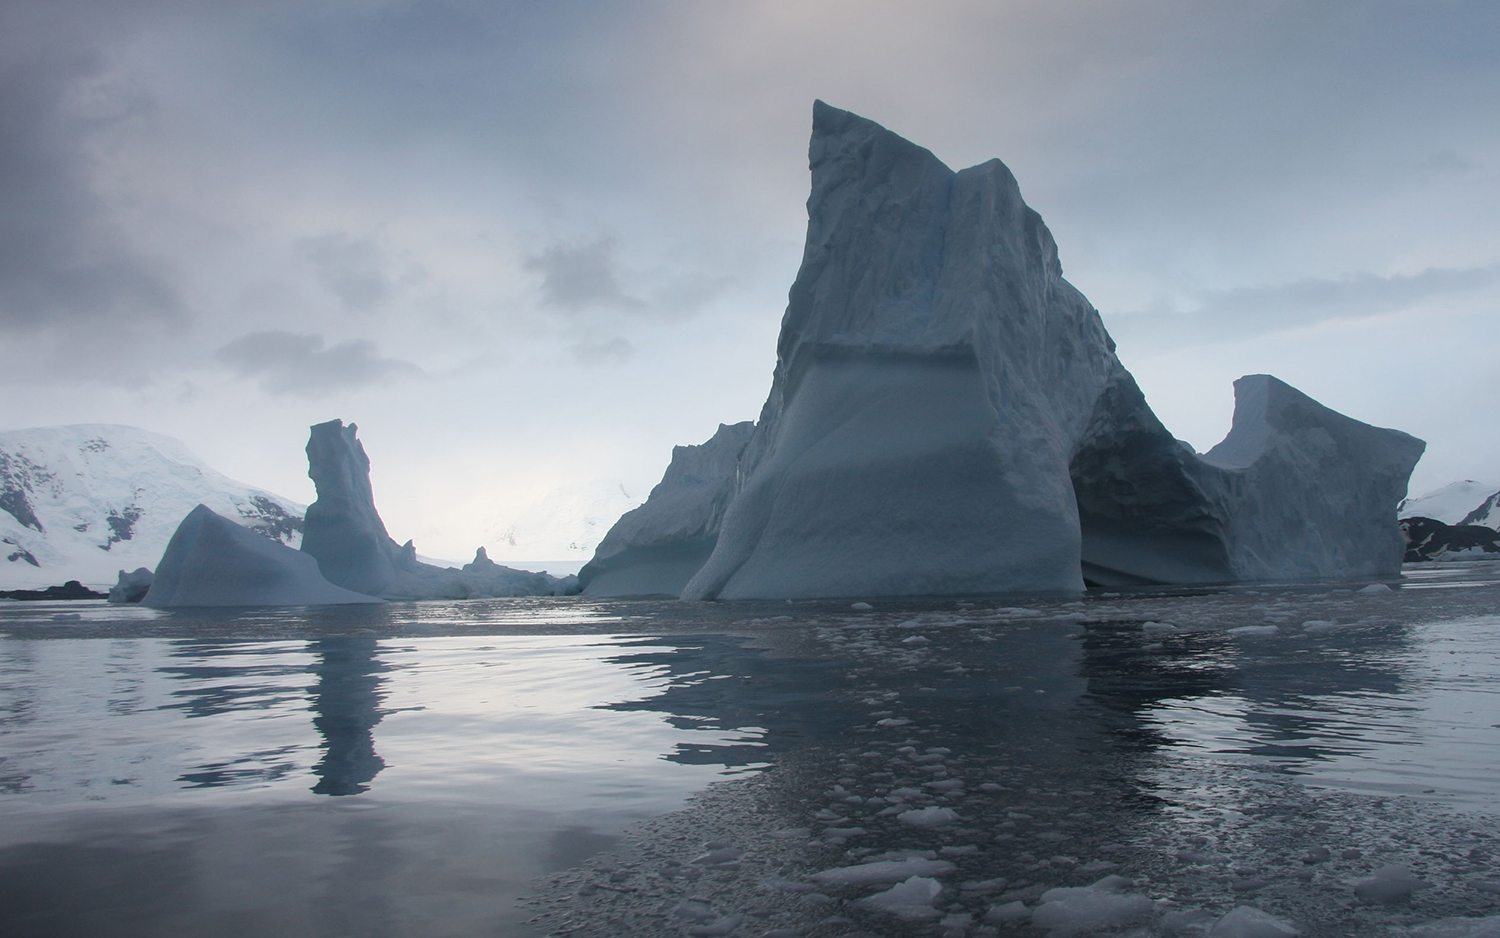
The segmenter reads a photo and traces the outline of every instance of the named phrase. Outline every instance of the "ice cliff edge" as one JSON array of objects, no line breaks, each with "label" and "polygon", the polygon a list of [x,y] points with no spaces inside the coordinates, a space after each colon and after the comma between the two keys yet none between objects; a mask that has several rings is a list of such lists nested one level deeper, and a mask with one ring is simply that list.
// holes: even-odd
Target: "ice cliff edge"
[{"label": "ice cliff edge", "polygon": [[[685,498],[687,478],[671,470],[642,507],[626,515],[600,546],[585,593],[627,595],[641,583],[694,600],[1076,590],[1093,583],[1206,583],[1253,579],[1379,576],[1399,571],[1402,542],[1394,511],[1424,444],[1403,433],[1375,428],[1335,413],[1273,378],[1255,375],[1238,382],[1234,429],[1221,445],[1201,458],[1166,432],[1119,361],[1098,312],[1063,276],[1054,239],[998,159],[955,173],[928,151],[857,115],[818,102],[814,107],[807,237],[802,265],[789,294],[769,397],[732,466],[715,469],[712,498]],[[681,531],[697,531],[694,552],[708,555],[694,572],[681,550],[670,573],[659,561],[684,541]]]}]

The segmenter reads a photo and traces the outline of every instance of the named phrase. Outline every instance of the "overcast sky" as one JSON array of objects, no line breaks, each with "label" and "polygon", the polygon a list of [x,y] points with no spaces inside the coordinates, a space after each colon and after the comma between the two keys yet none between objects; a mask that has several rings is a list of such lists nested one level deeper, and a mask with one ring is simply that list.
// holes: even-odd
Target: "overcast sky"
[{"label": "overcast sky", "polygon": [[755,418],[769,386],[776,332],[802,248],[811,106],[816,97],[879,121],[959,168],[999,156],[1055,233],[1066,276],[1095,303],[1155,409],[1175,434],[1204,450],[1228,431],[1234,377],[1269,371],[1351,417],[1412,432],[1430,442],[1414,491],[1471,475],[1500,481],[1500,118],[1500,5],[1489,2],[870,2],[531,2],[7,0],[0,13],[0,429],[79,422],[127,423],[178,437],[223,473],[306,502],[313,497],[302,450],[309,424],[337,417],[360,424],[387,528],[428,555],[465,558],[482,542],[499,558],[559,552],[539,529],[649,491],[677,443],[702,442],[719,423]]}]

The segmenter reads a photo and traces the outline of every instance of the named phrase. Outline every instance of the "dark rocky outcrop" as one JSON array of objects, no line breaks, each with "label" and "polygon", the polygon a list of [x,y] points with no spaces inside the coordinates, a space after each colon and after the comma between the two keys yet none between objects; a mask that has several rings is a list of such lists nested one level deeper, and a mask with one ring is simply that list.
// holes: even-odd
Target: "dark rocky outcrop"
[{"label": "dark rocky outcrop", "polygon": [[71,580],[60,586],[51,586],[38,590],[25,589],[11,590],[0,590],[0,599],[7,599],[23,601],[75,600],[106,599],[107,594],[97,592],[86,587],[76,580]]},{"label": "dark rocky outcrop", "polygon": [[1414,562],[1459,559],[1479,559],[1488,556],[1500,558],[1500,532],[1482,525],[1465,524],[1449,525],[1434,519],[1418,516],[1401,519],[1400,526],[1405,539],[1405,562]]}]

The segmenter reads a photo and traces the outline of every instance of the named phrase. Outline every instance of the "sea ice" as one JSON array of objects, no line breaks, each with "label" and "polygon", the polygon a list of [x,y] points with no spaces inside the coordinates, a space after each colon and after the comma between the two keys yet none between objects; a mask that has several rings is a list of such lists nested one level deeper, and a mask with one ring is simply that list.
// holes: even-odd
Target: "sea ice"
[{"label": "sea ice", "polygon": [[939,806],[929,806],[923,808],[905,811],[896,815],[898,821],[918,828],[934,828],[948,825],[958,820],[959,816],[953,809]]},{"label": "sea ice", "polygon": [[1218,920],[1209,931],[1209,938],[1291,938],[1301,933],[1292,923],[1251,906],[1238,906]]},{"label": "sea ice", "polygon": [[944,875],[953,871],[955,867],[953,863],[943,860],[911,858],[913,859],[878,861],[855,866],[835,868],[814,874],[808,878],[815,882],[826,885],[865,885],[892,884],[906,880],[914,876],[933,877]]},{"label": "sea ice", "polygon": [[1393,904],[1408,901],[1417,890],[1427,888],[1430,884],[1414,876],[1407,867],[1398,865],[1388,865],[1378,869],[1371,878],[1356,883],[1353,888],[1355,896],[1366,901]]},{"label": "sea ice", "polygon": [[919,876],[914,876],[888,889],[859,900],[857,905],[891,914],[908,921],[927,921],[939,919],[943,915],[933,905],[944,889],[936,879]]},{"label": "sea ice", "polygon": [[1032,912],[1032,925],[1049,931],[1050,938],[1069,938],[1105,929],[1113,929],[1146,922],[1154,915],[1155,907],[1149,897],[1125,891],[1134,886],[1130,880],[1119,876],[1108,876],[1091,885],[1083,887],[1064,887],[1048,890],[1040,896],[1041,904]]},{"label": "sea ice", "polygon": [[1030,920],[1032,916],[1032,910],[1021,901],[1017,900],[1006,903],[991,906],[982,918],[985,922],[993,924],[1006,924],[1017,923]]},{"label": "sea ice", "polygon": [[1409,929],[1410,938],[1500,938],[1500,916],[1487,916],[1478,918],[1450,917]]}]

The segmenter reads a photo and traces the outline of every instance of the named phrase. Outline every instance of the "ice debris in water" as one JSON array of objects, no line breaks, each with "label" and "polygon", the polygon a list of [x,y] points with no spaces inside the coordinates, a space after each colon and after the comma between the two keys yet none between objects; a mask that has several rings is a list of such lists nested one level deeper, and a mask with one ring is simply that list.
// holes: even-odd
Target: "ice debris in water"
[{"label": "ice debris in water", "polygon": [[1500,938],[1500,916],[1487,916],[1480,918],[1449,917],[1410,929],[1409,933],[1412,938]]},{"label": "ice debris in water", "polygon": [[1239,637],[1273,637],[1279,634],[1279,628],[1274,625],[1261,625],[1257,626],[1244,626],[1227,629],[1227,633]]},{"label": "ice debris in water", "polygon": [[1355,896],[1366,901],[1391,904],[1408,901],[1417,890],[1428,887],[1430,884],[1413,876],[1408,867],[1397,865],[1387,865],[1377,870],[1372,878],[1358,882],[1353,888]]},{"label": "ice debris in water", "polygon": [[858,905],[892,914],[902,919],[912,921],[941,919],[942,915],[933,905],[944,888],[937,880],[928,877],[914,876],[890,888],[857,901]]},{"label": "ice debris in water", "polygon": [[933,828],[947,825],[958,820],[959,816],[953,809],[939,806],[930,806],[922,808],[910,810],[897,814],[897,821],[920,828]]},{"label": "ice debris in water", "polygon": [[1180,630],[1174,624],[1167,622],[1147,621],[1142,624],[1141,628],[1143,632],[1149,635],[1154,634],[1158,635],[1174,633]]},{"label": "ice debris in water", "polygon": [[816,883],[832,885],[869,885],[898,883],[916,876],[933,877],[952,872],[955,868],[954,864],[945,860],[921,859],[911,859],[878,861],[855,866],[830,869],[808,877]]},{"label": "ice debris in water", "polygon": [[1239,906],[1219,919],[1208,933],[1210,938],[1291,938],[1302,933],[1292,923],[1250,906]]},{"label": "ice debris in water", "polygon": [[1062,887],[1049,890],[1040,895],[1041,903],[1032,914],[1032,925],[1049,930],[1049,938],[1066,938],[1145,922],[1154,915],[1155,905],[1146,895],[1125,892],[1135,884],[1124,876],[1110,875],[1086,887]]},{"label": "ice debris in water", "polygon": [[990,907],[983,917],[984,922],[991,924],[1008,924],[1026,921],[1032,918],[1032,911],[1020,899],[1006,903],[998,904]]},{"label": "ice debris in water", "polygon": [[1383,583],[1375,583],[1362,588],[1356,592],[1363,594],[1379,594],[1392,592],[1391,588],[1387,585]]},{"label": "ice debris in water", "polygon": [[856,602],[851,605],[850,609],[857,611],[872,611],[874,607],[870,603],[864,602]]}]

